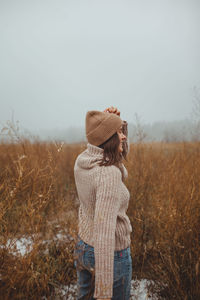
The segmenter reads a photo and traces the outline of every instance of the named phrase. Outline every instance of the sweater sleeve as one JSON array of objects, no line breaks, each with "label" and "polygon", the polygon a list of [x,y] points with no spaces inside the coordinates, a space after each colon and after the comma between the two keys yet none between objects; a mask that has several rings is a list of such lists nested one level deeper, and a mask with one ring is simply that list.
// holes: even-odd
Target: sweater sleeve
[{"label": "sweater sleeve", "polygon": [[120,204],[120,199],[119,190],[121,179],[121,173],[119,169],[115,166],[102,166],[100,170],[100,174],[97,179],[96,194],[96,201],[94,221],[94,243],[95,265],[95,287],[94,298],[112,298],[113,294],[113,284],[114,260],[115,238],[116,221],[119,208]]}]

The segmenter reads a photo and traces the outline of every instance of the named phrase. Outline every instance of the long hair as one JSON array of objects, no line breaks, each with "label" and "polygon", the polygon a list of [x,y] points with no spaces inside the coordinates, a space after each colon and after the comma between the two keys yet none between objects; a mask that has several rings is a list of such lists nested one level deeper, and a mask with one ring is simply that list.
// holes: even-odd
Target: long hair
[{"label": "long hair", "polygon": [[[110,138],[100,145],[97,147],[104,149],[103,156],[103,157],[99,164],[100,166],[104,166],[115,165],[120,168],[120,165],[123,159],[124,159],[127,161],[126,155],[127,156],[128,151],[128,147],[127,138],[124,142],[123,140],[123,151],[121,154],[118,149],[120,144],[120,140],[117,132],[110,137]],[[125,136],[126,134],[126,138],[128,134],[127,126],[127,122],[125,121],[123,121],[122,127],[122,131]]]}]

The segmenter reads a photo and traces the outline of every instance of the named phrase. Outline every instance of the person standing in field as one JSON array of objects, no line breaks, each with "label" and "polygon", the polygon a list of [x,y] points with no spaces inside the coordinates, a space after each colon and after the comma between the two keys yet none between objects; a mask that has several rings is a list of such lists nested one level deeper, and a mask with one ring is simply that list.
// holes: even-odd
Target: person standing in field
[{"label": "person standing in field", "polygon": [[128,177],[128,173],[122,161],[126,156],[128,152],[127,133],[127,122],[121,120],[119,109],[111,107],[104,110],[103,112],[95,110],[87,112],[85,122],[86,136],[88,141],[86,150],[79,154],[75,161],[74,170],[75,183],[80,204],[79,210],[78,235],[74,251],[74,263],[77,273],[77,299],[101,299],[126,300],[130,299],[130,294],[132,274],[132,260],[130,249],[132,227],[126,212],[128,208],[130,194],[123,181]]}]

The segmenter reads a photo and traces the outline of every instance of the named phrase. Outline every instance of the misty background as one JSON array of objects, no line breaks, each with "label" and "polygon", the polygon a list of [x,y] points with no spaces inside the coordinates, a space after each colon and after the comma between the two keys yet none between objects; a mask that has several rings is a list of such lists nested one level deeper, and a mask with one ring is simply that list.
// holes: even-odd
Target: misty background
[{"label": "misty background", "polygon": [[0,0],[0,123],[1,129],[19,120],[19,129],[27,136],[33,134],[43,140],[48,139],[55,139],[71,142],[85,141],[85,115],[88,110],[103,110],[110,106],[116,106],[121,112],[121,118],[128,121],[129,126],[129,137],[132,142],[138,139],[138,131],[145,141],[158,140],[172,141],[185,140],[194,140],[199,138],[199,131],[200,109],[198,111],[200,79],[200,29],[200,1],[196,0],[80,0],[21,0],[15,1]]}]

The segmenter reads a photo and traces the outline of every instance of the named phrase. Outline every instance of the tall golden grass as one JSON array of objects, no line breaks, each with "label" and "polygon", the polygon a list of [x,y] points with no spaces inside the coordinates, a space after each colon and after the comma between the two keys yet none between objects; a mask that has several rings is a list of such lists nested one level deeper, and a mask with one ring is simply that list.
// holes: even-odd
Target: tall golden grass
[{"label": "tall golden grass", "polygon": [[[64,144],[33,142],[24,139],[17,143],[0,145],[0,271],[0,299],[41,299],[45,296],[49,299],[54,299],[57,287],[76,282],[76,272],[73,262],[73,252],[77,235],[77,228],[78,204],[73,172],[74,163],[77,155],[85,149],[86,144]],[[199,268],[200,254],[200,143],[187,143],[171,144],[160,143],[142,144],[132,144],[126,164],[129,176],[126,183],[131,195],[128,213],[133,227],[131,249],[133,261],[133,279],[147,278],[154,280],[154,285],[150,286],[150,291],[161,299],[200,299],[200,272]],[[33,242],[33,248],[23,256],[14,254],[12,245],[7,242],[20,237],[30,237]],[[56,238],[59,232],[61,238]]]}]

